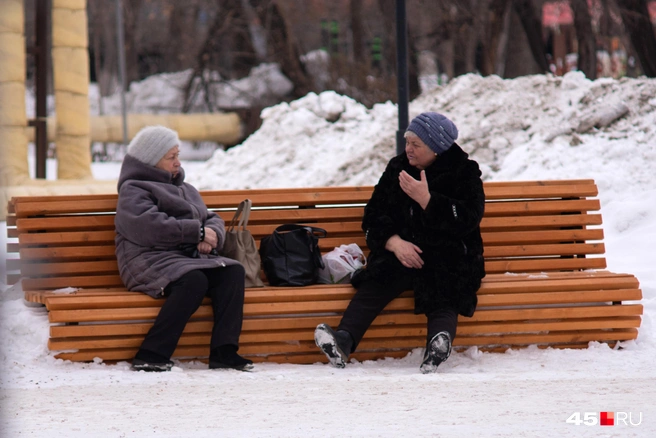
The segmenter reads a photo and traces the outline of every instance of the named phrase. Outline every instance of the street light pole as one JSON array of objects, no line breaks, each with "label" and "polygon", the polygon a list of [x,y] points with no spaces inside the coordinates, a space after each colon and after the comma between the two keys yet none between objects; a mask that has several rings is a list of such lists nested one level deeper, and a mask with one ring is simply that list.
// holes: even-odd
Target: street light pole
[{"label": "street light pole", "polygon": [[119,69],[118,70],[119,76],[121,103],[122,126],[123,134],[123,143],[125,147],[128,143],[128,138],[127,115],[125,94],[126,92],[126,75],[124,33],[122,0],[116,0],[116,19],[117,41],[117,49]]},{"label": "street light pole", "polygon": [[407,26],[405,0],[396,0],[397,44],[397,66],[398,112],[398,129],[396,135],[397,155],[403,153],[405,146],[404,134],[409,122],[408,108],[409,94],[408,65],[407,42]]}]

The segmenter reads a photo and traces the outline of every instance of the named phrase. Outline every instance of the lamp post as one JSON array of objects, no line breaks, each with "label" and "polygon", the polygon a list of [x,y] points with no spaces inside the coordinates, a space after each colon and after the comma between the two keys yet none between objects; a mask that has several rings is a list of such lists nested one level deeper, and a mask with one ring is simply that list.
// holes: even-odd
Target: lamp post
[{"label": "lamp post", "polygon": [[397,155],[403,153],[405,146],[404,134],[409,122],[408,108],[409,94],[409,90],[407,48],[407,30],[405,0],[396,0],[396,23],[397,45],[397,78],[398,100],[398,128],[396,137],[397,145]]},{"label": "lamp post", "polygon": [[123,15],[122,0],[116,0],[116,20],[117,40],[118,68],[120,88],[122,124],[123,138],[123,143],[126,147],[128,143],[128,138],[127,115],[125,94],[126,92],[126,77],[125,54]]}]

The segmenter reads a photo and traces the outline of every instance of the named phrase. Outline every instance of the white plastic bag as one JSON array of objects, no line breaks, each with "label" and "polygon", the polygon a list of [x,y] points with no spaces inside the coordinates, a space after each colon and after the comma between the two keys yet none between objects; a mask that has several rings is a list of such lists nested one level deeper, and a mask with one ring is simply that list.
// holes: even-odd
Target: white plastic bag
[{"label": "white plastic bag", "polygon": [[362,268],[366,265],[366,259],[362,250],[358,245],[354,244],[343,245],[336,247],[331,251],[322,256],[324,262],[325,268],[319,270],[319,283],[333,284],[344,283],[349,283],[353,273]]}]

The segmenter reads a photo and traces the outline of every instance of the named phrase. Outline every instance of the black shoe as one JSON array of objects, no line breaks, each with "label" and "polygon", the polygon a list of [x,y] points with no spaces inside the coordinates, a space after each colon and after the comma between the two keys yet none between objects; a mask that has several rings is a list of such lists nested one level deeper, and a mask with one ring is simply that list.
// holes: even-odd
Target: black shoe
[{"label": "black shoe", "polygon": [[344,368],[347,362],[352,347],[353,341],[351,335],[345,330],[334,331],[331,327],[326,324],[319,324],[315,330],[314,337],[316,345],[321,349],[328,359],[330,364],[338,368]]},{"label": "black shoe", "polygon": [[427,344],[424,356],[423,361],[420,367],[420,371],[425,374],[436,372],[438,366],[450,356],[451,350],[451,339],[449,333],[445,331],[443,331],[436,334]]},{"label": "black shoe", "polygon": [[131,368],[135,371],[158,372],[169,372],[174,365],[172,361],[158,362],[148,362],[142,359],[134,358],[132,362]]},{"label": "black shoe", "polygon": [[209,369],[232,369],[244,371],[250,370],[254,368],[253,362],[237,354],[237,347],[232,345],[225,345],[214,350],[210,356],[209,365]]}]

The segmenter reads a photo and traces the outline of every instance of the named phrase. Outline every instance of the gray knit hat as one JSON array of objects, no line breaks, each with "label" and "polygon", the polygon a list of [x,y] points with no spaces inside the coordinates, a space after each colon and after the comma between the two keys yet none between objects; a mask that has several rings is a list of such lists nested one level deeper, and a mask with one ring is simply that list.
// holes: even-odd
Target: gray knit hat
[{"label": "gray knit hat", "polygon": [[458,137],[458,130],[452,121],[443,115],[435,112],[426,112],[419,115],[413,119],[406,130],[414,133],[436,154],[440,155],[448,150]]},{"label": "gray knit hat", "polygon": [[175,146],[179,146],[180,142],[177,132],[163,126],[147,126],[140,130],[128,145],[127,154],[148,165],[155,166],[169,150]]}]

